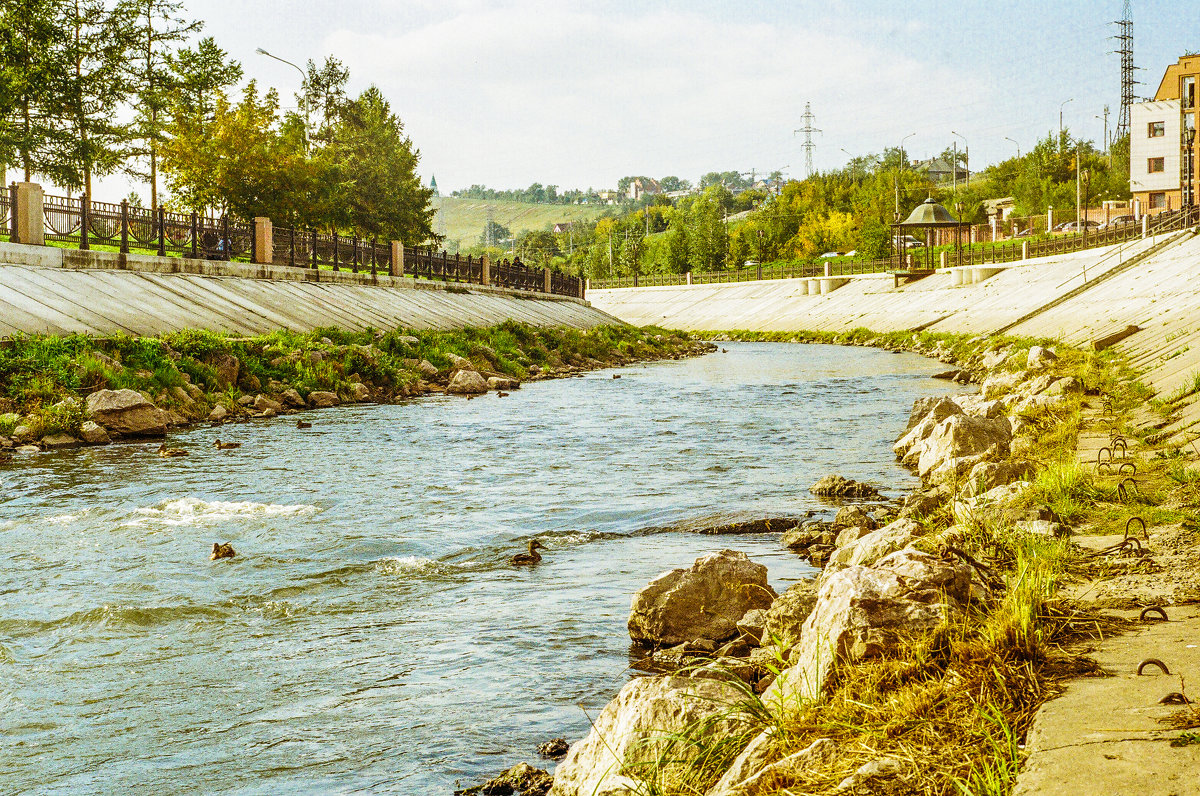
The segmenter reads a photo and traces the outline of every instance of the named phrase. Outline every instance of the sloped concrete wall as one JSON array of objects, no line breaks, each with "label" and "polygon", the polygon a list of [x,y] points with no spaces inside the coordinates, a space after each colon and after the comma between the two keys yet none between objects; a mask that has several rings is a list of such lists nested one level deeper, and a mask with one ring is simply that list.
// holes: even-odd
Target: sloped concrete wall
[{"label": "sloped concrete wall", "polygon": [[492,325],[510,319],[535,325],[586,328],[620,321],[582,300],[470,285],[452,285],[411,279],[193,260],[74,252],[54,248],[0,244],[0,338],[19,333],[158,334],[186,328],[200,328],[245,335],[265,334],[282,328],[301,332],[318,327],[442,329]]}]

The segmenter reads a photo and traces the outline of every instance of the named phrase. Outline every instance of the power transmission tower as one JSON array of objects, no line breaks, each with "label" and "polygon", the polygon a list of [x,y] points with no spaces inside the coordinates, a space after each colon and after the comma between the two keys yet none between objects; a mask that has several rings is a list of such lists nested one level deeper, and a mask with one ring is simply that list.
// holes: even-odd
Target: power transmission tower
[{"label": "power transmission tower", "polygon": [[486,246],[491,247],[495,247],[495,207],[491,205],[486,206],[487,213],[485,231]]},{"label": "power transmission tower", "polygon": [[1113,23],[1118,26],[1119,33],[1113,37],[1120,43],[1115,52],[1120,55],[1121,65],[1121,101],[1117,125],[1114,136],[1115,141],[1130,133],[1130,108],[1134,101],[1134,86],[1139,82],[1134,79],[1135,68],[1133,61],[1133,28],[1131,0],[1124,0],[1122,19]]},{"label": "power transmission tower", "polygon": [[803,146],[805,150],[805,172],[806,178],[812,176],[813,170],[812,154],[815,144],[812,140],[812,133],[822,131],[812,126],[815,117],[812,113],[810,107],[810,103],[806,102],[805,107],[805,112],[802,117],[805,124],[801,129],[794,130],[794,134],[801,133],[805,133],[805,140]]}]

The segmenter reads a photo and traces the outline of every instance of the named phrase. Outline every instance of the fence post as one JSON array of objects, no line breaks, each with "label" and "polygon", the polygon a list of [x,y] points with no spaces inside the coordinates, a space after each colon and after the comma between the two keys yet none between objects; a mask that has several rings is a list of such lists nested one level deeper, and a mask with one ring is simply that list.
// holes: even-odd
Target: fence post
[{"label": "fence post", "polygon": [[484,254],[481,258],[481,284],[485,286],[489,286],[492,284],[491,273],[491,264],[489,255]]},{"label": "fence post", "polygon": [[333,251],[333,256],[332,271],[339,271],[339,239],[336,230],[332,233]]},{"label": "fence post", "polygon": [[295,227],[289,227],[289,266],[294,267],[296,263],[295,258]]},{"label": "fence post", "polygon": [[198,217],[196,212],[192,210],[190,218],[191,257],[195,259],[198,255]]},{"label": "fence post", "polygon": [[[548,268],[543,269],[544,281],[544,293],[548,294],[551,293],[552,281],[552,274],[550,269]],[[635,276],[635,285],[636,283],[636,274]]]},{"label": "fence post", "polygon": [[269,217],[254,217],[254,243],[255,247],[253,260],[254,264],[272,264],[274,259],[273,234],[273,226]]},{"label": "fence post", "polygon": [[16,183],[14,182],[9,185],[9,210],[10,242],[15,243],[19,242],[18,226],[16,209],[17,201],[17,190]]},{"label": "fence post", "polygon": [[373,277],[377,276],[377,246],[376,237],[373,236],[371,240],[371,274]]},{"label": "fence post", "polygon": [[157,256],[162,257],[166,256],[165,247],[165,210],[160,206],[157,211],[158,241]]},{"label": "fence post", "polygon": [[89,233],[90,215],[90,196],[85,193],[81,198],[80,249],[85,251],[90,249]]},{"label": "fence post", "polygon": [[120,205],[121,226],[120,235],[120,253],[128,253],[128,201],[123,199]]},{"label": "fence post", "polygon": [[42,186],[36,183],[23,182],[16,184],[15,199],[10,210],[14,217],[17,241],[24,244],[41,246],[45,244],[45,237],[43,200],[44,198]]},{"label": "fence post", "polygon": [[318,270],[317,239],[317,232],[314,230],[311,234],[311,246],[310,250],[311,264],[311,269]]},{"label": "fence post", "polygon": [[359,269],[359,249],[357,236],[356,235],[352,237],[352,273],[358,273]]},{"label": "fence post", "polygon": [[221,249],[226,261],[231,261],[232,257],[232,248],[228,228],[228,215],[226,212],[222,217]]},{"label": "fence post", "polygon": [[404,248],[402,242],[394,240],[390,242],[391,256],[390,275],[394,277],[403,277],[404,273]]}]

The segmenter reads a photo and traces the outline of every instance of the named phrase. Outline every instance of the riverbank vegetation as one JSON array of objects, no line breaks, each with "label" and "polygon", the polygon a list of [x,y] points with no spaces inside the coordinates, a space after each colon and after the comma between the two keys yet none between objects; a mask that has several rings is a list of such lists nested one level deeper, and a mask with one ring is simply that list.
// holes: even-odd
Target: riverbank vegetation
[{"label": "riverbank vegetation", "polygon": [[81,400],[97,390],[134,390],[165,411],[175,425],[205,420],[218,405],[233,419],[255,413],[254,398],[261,395],[278,405],[290,405],[280,398],[289,390],[295,391],[292,408],[304,408],[313,392],[332,394],[340,401],[390,401],[443,389],[453,371],[469,364],[477,370],[518,381],[564,375],[596,368],[698,353],[703,347],[686,336],[651,327],[604,326],[586,330],[542,328],[510,321],[493,327],[450,330],[347,331],[329,327],[305,333],[282,330],[258,337],[236,337],[208,331],[186,330],[157,337],[17,336],[0,343],[0,445],[33,441],[58,434],[78,437],[86,419]]},{"label": "riverbank vegetation", "polygon": [[[1024,760],[1026,738],[1038,706],[1059,692],[1065,679],[1100,674],[1085,645],[1124,627],[1125,620],[1099,610],[1112,602],[1082,598],[1083,584],[1134,571],[1159,580],[1161,569],[1134,544],[1105,546],[1072,540],[1072,535],[1124,537],[1131,518],[1142,518],[1153,529],[1195,530],[1194,507],[1200,504],[1200,480],[1181,447],[1164,445],[1154,429],[1135,426],[1134,415],[1149,393],[1115,351],[1082,351],[1056,343],[1053,365],[1025,369],[1030,350],[1043,341],[920,333],[876,334],[862,329],[839,333],[720,333],[716,340],[778,340],[868,345],[919,352],[962,368],[984,384],[984,399],[999,397],[1013,414],[1013,446],[1006,460],[1021,467],[1025,477],[992,500],[979,500],[981,486],[951,472],[925,479],[919,494],[921,534],[910,546],[948,562],[966,563],[986,595],[947,615],[935,630],[901,635],[871,654],[847,652],[819,698],[773,700],[729,671],[724,678],[741,696],[720,703],[717,712],[690,726],[647,737],[639,763],[623,772],[635,779],[639,796],[756,796],[770,794],[870,793],[999,796],[1011,793]],[[1137,458],[1089,463],[1079,459],[1080,430],[1103,437],[1110,454],[1119,438],[1139,447]],[[795,646],[769,668],[776,679],[797,662]],[[1118,466],[1136,461],[1136,482]],[[1128,609],[1146,604],[1132,597],[1115,604]],[[1042,400],[1033,400],[1055,382],[1061,386]],[[1021,393],[1020,385],[1033,383],[1039,391]]]}]

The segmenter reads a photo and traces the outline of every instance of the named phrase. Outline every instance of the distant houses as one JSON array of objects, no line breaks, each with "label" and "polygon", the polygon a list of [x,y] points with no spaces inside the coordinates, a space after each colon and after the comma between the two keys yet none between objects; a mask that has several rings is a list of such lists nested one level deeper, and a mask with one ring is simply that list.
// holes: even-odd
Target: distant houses
[{"label": "distant houses", "polygon": [[947,182],[957,180],[963,181],[967,180],[968,172],[960,165],[951,163],[949,159],[938,157],[914,162],[914,170],[926,173],[929,179],[935,183]]},{"label": "distant houses", "polygon": [[1200,180],[1197,163],[1200,158],[1200,137],[1195,133],[1200,122],[1200,105],[1197,101],[1197,84],[1200,80],[1200,55],[1186,55],[1167,67],[1153,100],[1130,106],[1130,189],[1141,213],[1153,214],[1196,204],[1200,196]]}]

